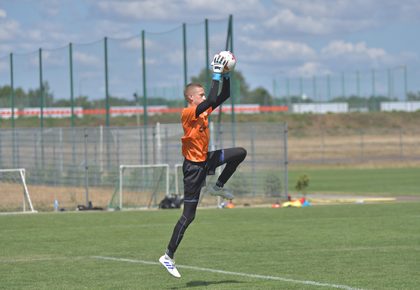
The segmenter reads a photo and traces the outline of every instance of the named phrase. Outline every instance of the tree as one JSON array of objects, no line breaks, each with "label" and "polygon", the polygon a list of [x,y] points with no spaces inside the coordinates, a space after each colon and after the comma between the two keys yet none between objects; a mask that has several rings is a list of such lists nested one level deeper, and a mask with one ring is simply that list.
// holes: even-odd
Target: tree
[{"label": "tree", "polygon": [[306,198],[307,190],[308,186],[309,188],[309,178],[306,174],[301,176],[300,176],[296,183],[295,188],[298,192],[301,192]]},{"label": "tree", "polygon": [[[29,103],[25,105],[31,107],[40,107],[41,105],[41,90],[42,89],[38,88],[34,90],[30,88],[27,94],[28,100]],[[46,106],[52,106],[54,97],[53,96],[52,92],[50,92],[50,88],[48,82],[44,82],[43,85],[43,98],[44,100],[43,105]]]},{"label": "tree", "polygon": [[254,90],[250,92],[248,96],[242,99],[243,104],[244,103],[250,103],[259,104],[264,106],[268,106],[273,104],[273,99],[271,95],[266,89],[262,87],[259,87]]},{"label": "tree", "polygon": [[412,92],[407,93],[407,100],[410,101],[420,101],[420,91],[416,93]]},{"label": "tree", "polygon": [[[0,87],[0,107],[7,108],[11,107],[11,96],[12,90],[11,92],[11,87],[6,85],[7,86]],[[18,87],[19,88],[15,88],[14,92],[15,104],[15,108],[24,106],[25,101],[27,98],[26,94],[22,88]]]}]

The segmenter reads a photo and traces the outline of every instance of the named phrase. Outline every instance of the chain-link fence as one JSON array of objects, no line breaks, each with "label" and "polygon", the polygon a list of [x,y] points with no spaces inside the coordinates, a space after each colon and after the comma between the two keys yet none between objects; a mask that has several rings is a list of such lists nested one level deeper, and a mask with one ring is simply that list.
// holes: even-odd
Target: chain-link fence
[{"label": "chain-link fence", "polygon": [[[183,193],[182,184],[182,174],[178,174],[178,180],[174,181],[176,165],[182,163],[181,144],[182,128],[180,124],[158,124],[154,126],[75,128],[27,129],[4,130],[0,131],[0,168],[25,168],[27,181],[34,207],[39,210],[53,209],[54,200],[58,200],[61,208],[74,209],[79,203],[84,205],[91,200],[94,206],[107,207],[113,195],[118,188],[120,165],[141,164],[169,164],[171,172],[170,193]],[[240,146],[246,149],[248,154],[244,162],[225,186],[236,195],[238,203],[249,203],[272,202],[285,197],[287,193],[287,130],[285,125],[261,123],[255,124],[244,123],[240,124],[226,123],[219,125],[211,123],[212,128],[211,149],[216,149]],[[201,204],[216,204],[215,199]],[[213,176],[208,181],[215,181]]]},{"label": "chain-link fence", "polygon": [[369,102],[369,97],[383,97],[391,99],[406,100],[408,91],[408,72],[406,64],[398,66],[380,69],[363,70],[359,70],[352,72],[343,72],[339,74],[314,75],[310,77],[286,78],[280,79],[276,77],[273,81],[273,95],[289,101],[294,97],[302,98],[303,100],[310,99],[315,102],[328,102],[334,99],[340,98],[359,97],[365,99],[365,104],[359,104],[360,108],[353,107],[354,110],[362,108],[378,111],[380,106],[373,107]]},{"label": "chain-link fence", "polygon": [[289,139],[289,158],[290,164],[314,164],[318,165],[323,164],[375,164],[379,165],[390,164],[418,164],[420,161],[420,130],[395,128],[367,129],[356,130],[348,128],[341,128],[338,130],[330,130],[323,128],[312,131],[296,129],[290,130]]}]

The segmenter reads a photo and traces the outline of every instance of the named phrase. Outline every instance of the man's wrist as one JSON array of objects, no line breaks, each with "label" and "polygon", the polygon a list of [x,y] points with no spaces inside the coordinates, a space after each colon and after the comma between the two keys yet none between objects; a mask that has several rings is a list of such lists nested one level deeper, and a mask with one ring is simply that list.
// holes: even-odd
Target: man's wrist
[{"label": "man's wrist", "polygon": [[212,78],[213,80],[220,81],[222,75],[220,74],[222,73],[215,73],[214,71]]}]

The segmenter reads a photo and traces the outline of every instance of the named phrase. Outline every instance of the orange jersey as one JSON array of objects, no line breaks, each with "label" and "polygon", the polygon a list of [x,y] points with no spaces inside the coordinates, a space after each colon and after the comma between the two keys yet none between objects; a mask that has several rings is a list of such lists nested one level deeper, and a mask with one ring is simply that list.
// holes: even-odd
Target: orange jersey
[{"label": "orange jersey", "polygon": [[210,136],[210,132],[208,126],[208,116],[212,111],[211,107],[197,117],[195,115],[196,107],[188,107],[183,109],[181,116],[181,119],[184,132],[184,136],[181,138],[182,144],[182,153],[184,157],[188,160],[195,162],[201,162],[207,160],[208,147]]}]

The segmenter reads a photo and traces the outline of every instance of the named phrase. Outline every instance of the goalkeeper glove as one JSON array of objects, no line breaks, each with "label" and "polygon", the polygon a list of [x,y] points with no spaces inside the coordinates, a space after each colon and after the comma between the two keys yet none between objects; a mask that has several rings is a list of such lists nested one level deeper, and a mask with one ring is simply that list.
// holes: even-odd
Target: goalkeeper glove
[{"label": "goalkeeper glove", "polygon": [[212,63],[211,64],[213,68],[213,80],[218,80],[219,82],[221,78],[221,74],[223,73],[226,63],[227,65],[227,60],[222,56],[218,54],[216,54],[213,59]]}]

